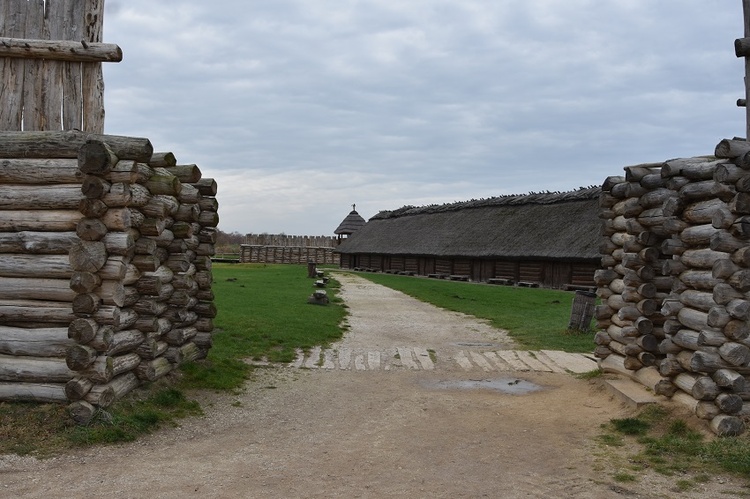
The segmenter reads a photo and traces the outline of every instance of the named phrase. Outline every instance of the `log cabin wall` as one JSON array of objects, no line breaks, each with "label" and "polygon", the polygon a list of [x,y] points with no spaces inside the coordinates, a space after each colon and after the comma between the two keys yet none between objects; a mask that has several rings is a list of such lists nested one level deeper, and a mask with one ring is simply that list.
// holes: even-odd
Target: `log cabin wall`
[{"label": "log cabin wall", "polygon": [[596,273],[597,293],[603,303],[595,309],[600,331],[596,334],[596,353],[604,370],[627,375],[660,394],[683,403],[697,416],[708,421],[712,430],[721,436],[744,432],[743,419],[750,411],[746,403],[750,370],[750,303],[747,294],[750,289],[750,144],[744,140],[724,140],[717,145],[714,156],[671,160],[664,163],[625,167],[625,176],[609,177],[604,183],[600,199],[601,215],[604,220],[601,267]]},{"label": "log cabin wall", "polygon": [[[341,268],[356,269],[381,270],[385,272],[406,272],[424,276],[432,274],[468,276],[470,281],[483,282],[493,278],[509,279],[514,282],[523,281],[537,283],[545,287],[563,289],[571,287],[591,288],[595,286],[594,277],[595,271],[599,268],[598,264],[591,262],[524,261],[509,261],[490,259],[468,259],[464,258],[446,259],[436,259],[429,257],[410,257],[362,254],[354,255],[342,254]],[[384,262],[382,267],[371,265],[371,261]]]},{"label": "log cabin wall", "polygon": [[155,153],[147,139],[69,132],[0,132],[0,180],[5,186],[0,204],[0,347],[0,399],[69,403],[72,417],[83,424],[92,418],[99,407],[105,407],[143,382],[157,380],[183,361],[205,357],[212,343],[213,319],[217,311],[213,303],[211,263],[218,221],[215,180],[203,177],[197,165],[177,165],[173,153]]}]

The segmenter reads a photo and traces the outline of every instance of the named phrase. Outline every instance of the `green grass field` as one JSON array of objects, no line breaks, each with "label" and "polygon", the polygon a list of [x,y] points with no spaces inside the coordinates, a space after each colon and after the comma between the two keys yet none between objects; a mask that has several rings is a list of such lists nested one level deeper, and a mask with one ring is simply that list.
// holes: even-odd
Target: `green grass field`
[{"label": "green grass field", "polygon": [[561,350],[569,352],[590,352],[594,350],[593,334],[567,330],[574,293],[570,292],[544,289],[499,286],[377,273],[357,273],[361,277],[403,292],[418,299],[449,310],[465,313],[489,320],[494,327],[508,330],[511,336],[524,348]]}]

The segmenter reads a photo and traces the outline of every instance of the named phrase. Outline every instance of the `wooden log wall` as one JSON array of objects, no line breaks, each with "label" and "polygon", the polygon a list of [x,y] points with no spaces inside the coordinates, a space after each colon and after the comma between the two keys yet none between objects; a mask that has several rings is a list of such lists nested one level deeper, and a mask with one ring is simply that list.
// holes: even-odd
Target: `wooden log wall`
[{"label": "wooden log wall", "polygon": [[744,140],[724,140],[717,145],[714,156],[671,160],[661,164],[649,164],[625,168],[625,176],[610,177],[604,183],[600,201],[603,221],[602,268],[595,273],[597,293],[602,302],[596,311],[600,331],[596,335],[596,355],[601,358],[602,369],[631,376],[659,394],[671,397],[687,405],[699,417],[710,421],[711,430],[723,436],[743,432],[743,401],[750,399],[748,384],[750,372],[750,161],[750,145]]},{"label": "wooden log wall", "polygon": [[158,379],[184,361],[205,357],[210,348],[216,309],[213,303],[211,264],[218,222],[215,180],[203,178],[196,165],[177,165],[173,153],[154,153],[148,139],[97,135],[80,142],[80,132],[32,132],[39,142],[19,141],[19,132],[0,132],[0,180],[5,186],[0,200],[0,250],[3,254],[0,270],[0,399],[69,402],[71,415],[79,422],[89,421],[99,407],[106,407],[141,383]]},{"label": "wooden log wall", "polygon": [[311,260],[319,264],[325,264],[340,265],[340,254],[334,252],[332,247],[298,246],[248,245],[244,244],[240,246],[240,263],[247,263],[297,264],[306,264]]}]

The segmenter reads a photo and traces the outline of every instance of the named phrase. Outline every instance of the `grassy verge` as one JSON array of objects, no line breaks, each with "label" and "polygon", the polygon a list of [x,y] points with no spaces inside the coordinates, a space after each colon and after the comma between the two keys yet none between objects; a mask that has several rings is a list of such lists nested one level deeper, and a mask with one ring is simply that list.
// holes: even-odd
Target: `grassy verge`
[{"label": "grassy verge", "polygon": [[[635,453],[630,453],[614,468],[610,470],[613,479],[620,482],[637,481],[639,473],[649,469],[670,477],[675,477],[675,492],[689,491],[707,480],[713,473],[732,473],[750,479],[750,437],[746,434],[739,437],[706,439],[701,433],[689,427],[685,421],[672,416],[667,408],[659,406],[648,406],[636,417],[611,420],[609,424],[603,426],[599,440],[600,446],[612,449],[625,448],[636,449]],[[750,491],[746,490],[740,495],[750,495]],[[613,460],[610,454],[609,463]]]},{"label": "grassy verge", "polygon": [[306,349],[316,345],[324,345],[341,337],[346,310],[336,295],[338,284],[335,280],[329,281],[327,291],[332,303],[326,307],[307,304],[306,300],[313,290],[313,281],[307,277],[307,265],[259,265],[217,264],[213,268],[215,301],[219,312],[215,322],[217,329],[209,356],[203,361],[184,364],[179,372],[153,384],[150,390],[138,390],[101,413],[92,423],[86,426],[75,426],[62,405],[0,402],[0,453],[29,454],[47,456],[75,446],[131,441],[163,425],[175,424],[180,417],[201,414],[201,408],[186,395],[189,389],[235,390],[251,375],[251,367],[242,359],[251,358],[267,358],[274,361],[292,361],[297,348]]},{"label": "grassy verge", "polygon": [[465,313],[489,320],[493,326],[507,330],[522,347],[530,349],[549,349],[573,352],[591,352],[594,348],[593,333],[572,332],[567,330],[574,293],[554,290],[482,285],[457,281],[418,278],[388,274],[363,273],[358,275],[375,282],[403,292],[418,299],[449,310]]}]

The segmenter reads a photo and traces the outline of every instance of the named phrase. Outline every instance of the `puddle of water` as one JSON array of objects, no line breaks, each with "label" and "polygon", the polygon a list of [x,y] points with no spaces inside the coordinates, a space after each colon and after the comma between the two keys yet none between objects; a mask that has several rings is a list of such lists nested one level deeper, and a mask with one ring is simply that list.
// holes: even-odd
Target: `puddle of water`
[{"label": "puddle of water", "polygon": [[441,389],[488,389],[516,395],[521,395],[541,390],[542,386],[536,384],[519,378],[501,378],[497,379],[473,380],[445,381],[441,381],[429,384],[433,387]]}]

